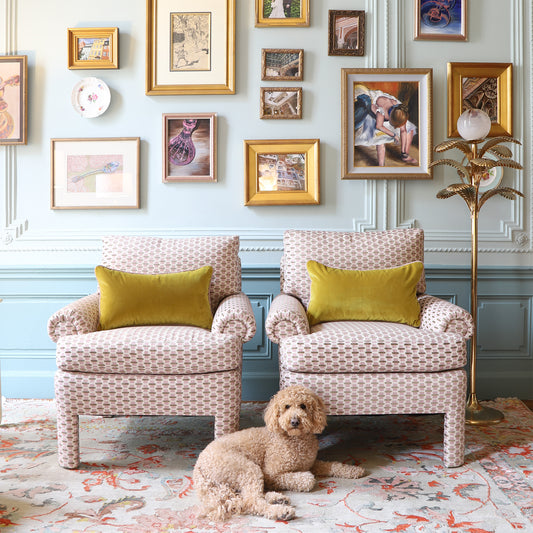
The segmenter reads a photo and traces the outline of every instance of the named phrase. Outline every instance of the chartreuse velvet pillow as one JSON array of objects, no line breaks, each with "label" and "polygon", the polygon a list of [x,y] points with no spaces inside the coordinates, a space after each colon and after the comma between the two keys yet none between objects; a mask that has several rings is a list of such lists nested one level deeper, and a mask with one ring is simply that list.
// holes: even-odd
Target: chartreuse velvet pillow
[{"label": "chartreuse velvet pillow", "polygon": [[209,288],[213,270],[211,266],[204,266],[196,270],[175,273],[152,275],[130,273],[97,266],[95,272],[100,291],[100,327],[105,330],[128,326],[174,324],[196,326],[207,329],[211,328],[213,317],[210,306],[209,295]]},{"label": "chartreuse velvet pillow", "polygon": [[311,326],[321,322],[354,320],[363,321],[384,321],[402,323],[417,327],[420,325],[420,306],[417,298],[416,287],[423,270],[423,265],[420,261],[389,269],[360,271],[338,269],[326,266],[310,259],[307,263],[307,268],[311,281],[311,294],[307,314]]}]

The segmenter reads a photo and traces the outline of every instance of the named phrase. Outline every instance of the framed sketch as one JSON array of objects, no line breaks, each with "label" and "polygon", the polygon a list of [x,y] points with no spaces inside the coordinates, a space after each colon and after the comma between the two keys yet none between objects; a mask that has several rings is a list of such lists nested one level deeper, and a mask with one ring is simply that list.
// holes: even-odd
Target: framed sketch
[{"label": "framed sketch", "polygon": [[13,56],[0,56],[0,145],[27,144],[27,56]]},{"label": "framed sketch", "polygon": [[108,28],[68,28],[68,69],[118,69],[118,37],[119,31],[117,27],[112,27]]},{"label": "framed sketch", "polygon": [[190,181],[217,181],[216,166],[216,113],[190,113],[188,114],[163,114],[163,182]]},{"label": "framed sketch", "polygon": [[317,138],[308,140],[244,140],[245,169],[245,205],[286,205],[319,204],[319,146],[320,142]]},{"label": "framed sketch", "polygon": [[255,27],[283,26],[309,26],[309,4],[310,0],[255,0],[256,17],[255,22]]},{"label": "framed sketch", "polygon": [[491,129],[488,136],[491,137],[504,135],[513,136],[513,97],[512,82],[513,68],[511,63],[448,63],[447,72],[448,100],[448,115],[447,132],[449,137],[459,137],[457,126],[457,119],[467,109],[481,109],[487,113],[491,119]]},{"label": "framed sketch", "polygon": [[235,0],[194,0],[147,0],[147,43],[146,94],[153,95],[207,94],[235,94]]},{"label": "framed sketch", "polygon": [[266,88],[261,88],[260,105],[260,119],[302,119],[302,88],[298,87],[286,87]]},{"label": "framed sketch", "polygon": [[89,138],[51,139],[51,209],[57,209],[139,208],[139,168],[140,138],[136,138]]},{"label": "framed sketch", "polygon": [[261,74],[262,81],[303,81],[303,49],[262,49]]},{"label": "framed sketch", "polygon": [[329,10],[328,54],[331,56],[363,56],[365,52],[365,11]]},{"label": "framed sketch", "polygon": [[433,177],[430,166],[432,154],[432,68],[399,69],[395,68],[342,69],[342,155],[341,166],[343,179],[373,178],[424,179]]},{"label": "framed sketch", "polygon": [[415,8],[415,40],[446,40],[467,41],[467,4],[468,0],[414,0]]}]

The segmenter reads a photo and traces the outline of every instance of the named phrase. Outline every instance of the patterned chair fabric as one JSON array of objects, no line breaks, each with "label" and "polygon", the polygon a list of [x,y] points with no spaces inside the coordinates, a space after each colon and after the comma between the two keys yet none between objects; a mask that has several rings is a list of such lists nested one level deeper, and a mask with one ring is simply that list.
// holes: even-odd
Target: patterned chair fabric
[{"label": "patterned chair fabric", "polygon": [[416,289],[421,309],[420,328],[395,323],[352,321],[320,323],[310,328],[306,315],[311,283],[306,267],[307,260],[314,260],[335,268],[357,270],[384,269],[424,260],[424,235],[421,229],[399,229],[364,233],[302,230],[288,230],[284,236],[284,254],[281,261],[281,293],[273,300],[266,322],[266,333],[272,341],[279,344],[280,386],[285,387],[294,384],[306,385],[322,396],[330,414],[337,415],[421,413],[444,413],[444,434],[443,457],[446,466],[455,467],[463,464],[466,384],[466,342],[472,335],[474,325],[470,314],[454,304],[426,294],[425,276],[421,277]]},{"label": "patterned chair fabric", "polygon": [[210,287],[210,301],[214,316],[211,331],[189,326],[172,325],[128,327],[99,331],[99,294],[95,293],[75,301],[56,312],[48,321],[49,337],[57,343],[56,358],[58,369],[55,379],[55,392],[58,414],[58,460],[63,468],[76,468],[79,463],[79,415],[187,415],[215,417],[215,437],[238,430],[241,396],[242,345],[254,336],[257,327],[249,299],[241,290],[241,268],[239,256],[239,238],[221,236],[172,239],[114,236],[103,239],[102,264],[109,268],[143,274],[157,274],[186,271],[210,264],[214,269]]}]

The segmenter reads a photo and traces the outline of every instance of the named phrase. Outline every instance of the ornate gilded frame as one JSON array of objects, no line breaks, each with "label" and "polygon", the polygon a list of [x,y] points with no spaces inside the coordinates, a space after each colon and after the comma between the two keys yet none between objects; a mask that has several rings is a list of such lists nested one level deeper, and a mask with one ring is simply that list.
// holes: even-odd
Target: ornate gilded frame
[{"label": "ornate gilded frame", "polygon": [[[73,70],[78,69],[119,69],[119,64],[118,42],[119,30],[117,27],[112,27],[104,28],[68,28],[68,68]],[[108,40],[109,52],[107,58],[81,59],[79,55],[80,42],[86,39],[97,40]]]},{"label": "ornate gilded frame", "polygon": [[[333,56],[364,56],[365,52],[365,11],[345,10],[329,10],[328,52],[328,55]],[[357,44],[355,48],[339,48],[336,36],[338,18],[353,19],[357,19]]]},{"label": "ornate gilded frame", "polygon": [[[261,60],[261,80],[266,81],[303,81],[304,54],[303,49],[262,49]],[[281,73],[279,74],[268,74],[267,70],[268,64],[268,59],[269,55],[275,56],[276,55],[287,56],[285,55],[297,56],[297,73],[294,75],[289,75]]]},{"label": "ornate gilded frame", "polygon": [[255,0],[255,27],[288,27],[309,26],[309,6],[310,0],[300,0],[300,17],[272,18],[265,16],[266,14],[265,8],[270,7],[264,2],[271,2],[271,0]]}]

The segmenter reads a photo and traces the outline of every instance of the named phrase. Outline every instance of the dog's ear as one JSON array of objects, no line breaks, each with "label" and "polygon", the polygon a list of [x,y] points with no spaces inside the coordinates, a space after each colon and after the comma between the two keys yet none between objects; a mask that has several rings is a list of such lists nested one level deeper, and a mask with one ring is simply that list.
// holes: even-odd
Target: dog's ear
[{"label": "dog's ear", "polygon": [[313,427],[312,431],[316,434],[322,433],[325,428],[327,424],[326,409],[323,400],[317,395],[313,394],[313,414],[312,412]]},{"label": "dog's ear", "polygon": [[278,401],[275,395],[270,401],[266,408],[264,412],[264,419],[266,426],[269,431],[276,432],[283,432],[279,424],[278,419],[280,415]]}]

